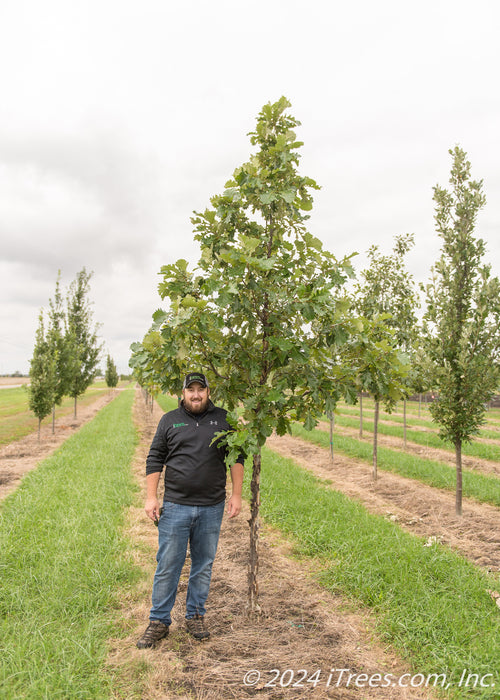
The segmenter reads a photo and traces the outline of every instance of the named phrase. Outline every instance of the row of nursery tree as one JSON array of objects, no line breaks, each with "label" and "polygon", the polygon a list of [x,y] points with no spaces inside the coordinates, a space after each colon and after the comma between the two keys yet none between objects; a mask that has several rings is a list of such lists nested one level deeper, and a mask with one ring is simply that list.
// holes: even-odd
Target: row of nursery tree
[{"label": "row of nursery tree", "polygon": [[[30,364],[29,406],[39,421],[39,436],[41,421],[52,411],[54,432],[55,414],[55,407],[61,403],[64,396],[74,397],[74,413],[75,419],[77,414],[77,400],[87,389],[95,378],[102,349],[97,336],[98,326],[93,324],[93,316],[89,299],[91,273],[83,268],[72,282],[64,298],[60,286],[60,272],[57,279],[54,298],[49,299],[48,324],[45,319],[43,309],[40,313],[33,354]],[[105,378],[108,386],[115,387],[118,383],[118,374],[112,358],[108,354]]]},{"label": "row of nursery tree", "polygon": [[[457,147],[450,152],[452,160],[449,188],[434,187],[436,230],[442,241],[441,256],[432,268],[430,281],[423,291],[427,302],[422,322],[417,322],[418,294],[411,275],[405,270],[405,257],[415,243],[412,235],[397,235],[392,253],[384,256],[375,245],[368,250],[369,265],[355,281],[351,255],[339,261],[305,228],[317,182],[298,173],[300,143],[294,134],[298,123],[287,111],[290,105],[285,98],[263,107],[250,138],[255,150],[248,161],[236,169],[222,194],[212,197],[210,207],[191,218],[202,255],[194,272],[183,259],[161,268],[160,296],[168,302],[168,309],[154,312],[152,327],[141,342],[133,343],[130,364],[139,383],[153,395],[159,391],[180,395],[183,374],[194,367],[208,374],[216,400],[226,406],[234,431],[225,436],[232,460],[242,451],[252,458],[250,538],[249,609],[257,611],[258,521],[260,498],[261,449],[274,429],[280,435],[290,430],[293,421],[302,421],[306,428],[313,428],[324,413],[332,415],[340,398],[355,403],[361,392],[369,392],[376,401],[375,426],[381,402],[389,412],[397,401],[431,388],[439,398],[429,406],[443,439],[454,443],[457,470],[456,512],[462,513],[461,445],[475,437],[484,419],[485,404],[497,389],[499,377],[500,321],[500,283],[483,261],[484,243],[473,236],[478,212],[485,204],[481,181],[471,180],[471,167],[463,150]],[[374,473],[376,477],[376,433],[375,429]]]}]

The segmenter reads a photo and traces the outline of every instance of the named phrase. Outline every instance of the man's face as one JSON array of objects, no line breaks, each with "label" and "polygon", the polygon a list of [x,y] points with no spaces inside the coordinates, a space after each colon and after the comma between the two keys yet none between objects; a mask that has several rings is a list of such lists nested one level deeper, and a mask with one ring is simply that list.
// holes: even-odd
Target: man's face
[{"label": "man's face", "polygon": [[183,396],[184,404],[187,410],[194,414],[199,414],[204,412],[208,406],[209,398],[209,388],[203,386],[198,382],[193,382],[183,390],[182,394]]}]

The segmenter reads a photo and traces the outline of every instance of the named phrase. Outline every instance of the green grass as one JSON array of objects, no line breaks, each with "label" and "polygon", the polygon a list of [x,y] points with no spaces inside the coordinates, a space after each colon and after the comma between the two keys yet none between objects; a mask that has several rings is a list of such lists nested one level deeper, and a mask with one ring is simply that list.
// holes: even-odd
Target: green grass
[{"label": "green grass", "polygon": [[[29,409],[28,400],[28,393],[24,387],[0,390],[0,445],[17,440],[38,429],[38,420]],[[100,384],[94,384],[89,387],[83,396],[78,399],[77,406],[77,413],[79,408],[87,405],[110,390],[104,387]],[[56,419],[66,416],[73,417],[74,405],[74,398],[64,397],[61,406],[56,407]],[[50,425],[52,420],[51,414],[42,421],[42,425]]]},{"label": "green grass", "polygon": [[[454,448],[451,443],[442,441],[435,432],[412,430],[410,424],[408,424],[406,434],[409,441],[425,446],[443,449],[454,452]],[[469,444],[464,443],[462,447],[462,452],[464,455],[473,456],[493,461],[500,461],[500,445],[484,443],[473,442]],[[378,430],[379,434],[397,437],[403,440],[404,436],[404,428],[393,425],[389,425],[379,422]],[[340,414],[335,416],[335,420],[336,424],[342,427],[346,427],[359,428],[359,419],[353,418]],[[373,433],[373,422],[365,419],[363,421],[363,430]],[[495,436],[500,441],[500,433]]]},{"label": "green grass", "polygon": [[22,387],[0,389],[0,419],[26,411],[28,407],[28,395],[26,389]]},{"label": "green grass", "polygon": [[2,650],[0,657],[0,695],[3,700],[73,700],[93,700],[110,697],[111,678],[102,669],[107,650],[106,641],[110,636],[120,636],[122,626],[115,618],[118,605],[117,591],[130,583],[137,575],[125,552],[128,546],[121,533],[125,507],[130,504],[135,490],[130,465],[137,437],[131,415],[133,391],[124,391],[57,451],[26,476],[19,488],[0,505],[0,637]]},{"label": "green grass", "polygon": [[157,398],[157,402],[163,410],[163,411],[167,412],[176,409],[178,406],[178,402],[177,398],[175,398],[169,395],[160,394]]},{"label": "green grass", "polygon": [[[455,468],[440,462],[383,447],[378,447],[378,469],[393,472],[409,478],[415,479],[434,487],[454,491],[456,482],[456,473]],[[463,497],[471,497],[480,502],[489,503],[500,508],[500,479],[468,470],[463,470]],[[334,451],[340,452],[348,456],[365,461],[371,465],[372,461],[372,444],[342,435],[334,434]],[[308,431],[296,424],[293,428],[293,435],[330,450],[330,438],[329,433],[319,429]]]},{"label": "green grass", "polygon": [[[423,547],[424,541],[403,531],[395,524],[379,516],[369,514],[362,505],[329,488],[293,462],[264,449],[263,456],[261,512],[265,520],[289,536],[301,555],[316,558],[323,566],[318,580],[331,592],[347,595],[369,607],[376,615],[379,633],[384,640],[392,644],[411,665],[415,674],[447,673],[451,684],[448,695],[455,698],[498,698],[500,646],[500,613],[485,590],[499,587],[499,580],[487,575],[444,546]],[[469,690],[456,688],[463,669],[480,674],[495,673],[496,688]]]},{"label": "green grass", "polygon": [[[436,426],[430,417],[428,412],[422,411],[421,418],[407,409],[407,425],[411,424],[436,429]],[[359,417],[360,411],[359,407],[348,406],[342,403],[337,406],[337,410],[341,415],[357,417],[356,426],[359,427]],[[389,414],[381,409],[379,416],[380,421],[386,420],[392,422],[403,423],[404,419],[402,414],[396,413]],[[369,418],[373,418],[374,413],[374,409],[367,409],[363,400],[363,421]]]}]

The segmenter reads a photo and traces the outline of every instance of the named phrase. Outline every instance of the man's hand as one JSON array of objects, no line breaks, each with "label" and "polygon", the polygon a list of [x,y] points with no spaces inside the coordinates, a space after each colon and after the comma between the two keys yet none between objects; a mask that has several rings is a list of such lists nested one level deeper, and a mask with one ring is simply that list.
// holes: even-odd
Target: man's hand
[{"label": "man's hand", "polygon": [[157,498],[151,498],[146,500],[145,505],[145,511],[147,515],[151,520],[155,521],[159,519],[160,513],[160,504]]},{"label": "man's hand", "polygon": [[242,500],[240,496],[232,495],[229,500],[227,507],[227,511],[229,518],[237,516],[241,511],[242,504]]}]

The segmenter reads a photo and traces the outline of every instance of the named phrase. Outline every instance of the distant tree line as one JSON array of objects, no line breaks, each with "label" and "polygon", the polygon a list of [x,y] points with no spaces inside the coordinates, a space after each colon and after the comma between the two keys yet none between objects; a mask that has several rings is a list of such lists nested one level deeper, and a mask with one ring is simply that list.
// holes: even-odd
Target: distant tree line
[{"label": "distant tree line", "polygon": [[[29,407],[37,417],[39,422],[39,435],[41,421],[52,411],[54,428],[56,406],[60,405],[65,395],[74,398],[74,416],[77,416],[77,400],[86,390],[95,378],[102,349],[97,337],[98,325],[93,323],[93,315],[89,298],[91,274],[84,267],[72,282],[64,299],[60,285],[60,271],[57,278],[54,297],[49,300],[49,309],[46,320],[43,310],[40,311],[33,354],[30,364]],[[118,377],[113,360],[108,354],[106,377],[109,386],[117,386]]]}]

